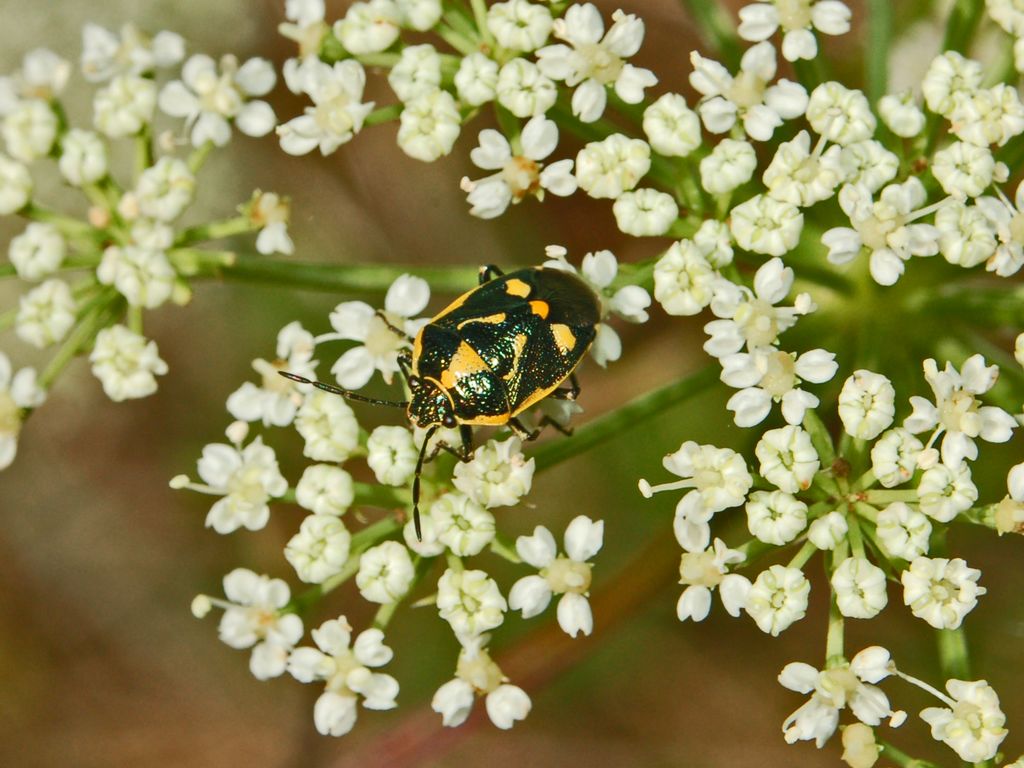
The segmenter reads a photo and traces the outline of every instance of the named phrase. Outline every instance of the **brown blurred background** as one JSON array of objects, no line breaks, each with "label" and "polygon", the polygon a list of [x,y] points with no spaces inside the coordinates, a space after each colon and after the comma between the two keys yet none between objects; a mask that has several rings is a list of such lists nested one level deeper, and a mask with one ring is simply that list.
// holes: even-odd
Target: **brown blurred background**
[{"label": "brown blurred background", "polygon": [[[216,639],[216,614],[197,622],[187,608],[196,592],[219,593],[222,574],[240,565],[295,581],[280,551],[302,518],[299,509],[278,506],[266,531],[221,537],[202,527],[209,500],[167,488],[169,477],[194,470],[203,445],[223,439],[225,397],[251,375],[250,359],[272,354],[276,331],[292,318],[322,330],[331,307],[344,296],[235,284],[200,284],[191,306],[147,313],[146,326],[171,370],[154,398],[118,405],[108,402],[82,359],[72,365],[23,432],[17,463],[0,476],[3,515],[0,542],[0,766],[252,766],[285,767],[526,765],[675,766],[813,766],[838,764],[838,736],[822,751],[783,743],[780,724],[803,700],[775,683],[779,669],[792,659],[820,663],[825,640],[824,582],[815,582],[810,616],[775,640],[759,633],[749,620],[729,620],[717,605],[704,625],[680,624],[674,616],[678,555],[670,525],[673,498],[642,502],[635,490],[637,476],[663,477],[659,458],[686,439],[741,446],[750,438],[724,419],[723,392],[689,402],[536,479],[531,508],[506,513],[500,524],[514,534],[544,522],[559,534],[576,513],[606,519],[606,544],[595,569],[595,636],[570,642],[553,623],[553,610],[528,623],[512,617],[494,642],[496,659],[533,698],[533,713],[510,734],[491,727],[479,705],[470,725],[444,730],[428,703],[434,689],[451,677],[457,648],[433,610],[401,610],[387,633],[397,657],[388,670],[402,681],[399,709],[382,714],[362,710],[355,731],[340,740],[318,736],[311,709],[320,687],[284,678],[260,684],[247,671],[247,653],[230,650]],[[479,125],[466,132],[452,156],[429,166],[405,157],[394,145],[394,124],[368,130],[332,157],[288,158],[273,141],[235,137],[228,149],[215,152],[200,176],[202,219],[228,214],[257,187],[292,196],[296,258],[343,263],[496,264],[536,263],[546,243],[565,244],[576,259],[588,250],[611,248],[624,262],[650,256],[660,245],[618,235],[607,203],[577,197],[520,205],[494,223],[470,218],[459,186]],[[130,19],[151,32],[168,27],[185,35],[189,52],[267,56],[279,64],[294,51],[275,31],[284,14],[277,1],[101,2],[0,2],[0,70],[12,71],[30,47],[49,46],[78,63],[81,25],[88,19],[114,29]],[[953,547],[981,569],[989,593],[968,622],[976,675],[996,684],[1012,727],[1024,721],[1020,540],[957,531]],[[622,328],[627,360],[605,372],[591,365],[583,373],[583,404],[591,416],[702,365],[699,323],[670,322],[656,310],[649,326]],[[623,4],[647,21],[648,38],[637,60],[656,71],[664,89],[687,90],[688,51],[699,45],[682,6],[670,0]],[[848,650],[884,643],[911,672],[933,675],[935,652],[931,633],[902,609],[895,591],[882,620],[850,624]],[[893,740],[912,754],[953,762],[913,719]],[[338,591],[320,619],[345,612],[358,627],[372,615],[347,589]],[[93,89],[75,77],[68,98],[73,123],[83,124]],[[886,686],[895,706],[914,712],[927,702],[899,682]],[[296,115],[302,106],[279,84],[272,97],[280,120]],[[18,365],[41,362],[9,333],[0,342]],[[302,463],[295,442],[279,451],[285,475],[294,482]],[[14,305],[21,285],[0,283],[0,309]],[[55,189],[43,193],[59,207],[78,206],[75,196]],[[370,426],[393,416],[362,408],[359,419]],[[1024,747],[1024,736],[1014,732],[1006,744],[1012,760]],[[3,220],[3,243],[23,225]],[[842,60],[852,40],[828,43]],[[379,82],[371,92],[384,104],[391,99]],[[494,566],[506,588],[516,575]],[[344,3],[329,3],[328,19],[337,18]],[[729,540],[745,538],[741,519]]]}]

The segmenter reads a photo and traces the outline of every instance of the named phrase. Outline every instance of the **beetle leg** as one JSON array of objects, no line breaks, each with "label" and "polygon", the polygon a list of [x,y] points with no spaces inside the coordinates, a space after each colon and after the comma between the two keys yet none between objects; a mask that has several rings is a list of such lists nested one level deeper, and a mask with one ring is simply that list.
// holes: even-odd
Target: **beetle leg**
[{"label": "beetle leg", "polygon": [[581,390],[577,379],[575,373],[569,375],[570,388],[566,389],[556,389],[549,393],[549,396],[557,399],[575,401]]},{"label": "beetle leg", "polygon": [[516,418],[510,418],[507,423],[515,435],[524,441],[531,441],[537,438],[541,431],[540,428],[530,431]]},{"label": "beetle leg", "polygon": [[504,275],[503,271],[494,265],[485,265],[480,268],[479,275],[479,284],[482,285],[495,277]]},{"label": "beetle leg", "polygon": [[375,314],[388,328],[398,336],[410,342],[413,342],[413,337],[406,333],[403,329],[399,328],[389,321],[385,314],[382,310],[378,309]]},{"label": "beetle leg", "polygon": [[469,462],[473,451],[473,437],[472,428],[468,425],[464,424],[460,426],[460,433],[462,440],[462,453],[459,457],[462,462]]}]

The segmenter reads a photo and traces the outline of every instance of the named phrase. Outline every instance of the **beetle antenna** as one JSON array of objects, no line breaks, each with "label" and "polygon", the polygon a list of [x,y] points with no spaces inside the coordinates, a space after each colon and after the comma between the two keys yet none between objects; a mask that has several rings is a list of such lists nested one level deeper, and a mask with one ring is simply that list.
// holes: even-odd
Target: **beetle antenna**
[{"label": "beetle antenna", "polygon": [[420,485],[421,472],[424,461],[425,454],[430,440],[440,426],[435,424],[427,430],[418,458],[414,474],[413,491],[413,514],[414,524],[417,540],[422,542],[422,536],[421,523],[419,511]]},{"label": "beetle antenna", "polygon": [[297,383],[308,384],[327,392],[339,395],[351,400],[384,406],[405,408],[409,405],[408,401],[396,401],[379,399],[367,397],[323,382],[311,380],[289,372],[283,371],[277,371],[280,375]]}]

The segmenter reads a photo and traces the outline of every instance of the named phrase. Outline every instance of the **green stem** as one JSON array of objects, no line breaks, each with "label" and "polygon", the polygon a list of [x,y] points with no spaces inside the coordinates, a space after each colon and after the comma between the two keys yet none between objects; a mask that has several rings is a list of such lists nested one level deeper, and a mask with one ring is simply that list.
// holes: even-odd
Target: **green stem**
[{"label": "green stem", "polygon": [[505,537],[500,534],[496,534],[495,538],[491,542],[490,547],[491,551],[506,560],[513,563],[518,564],[523,562],[518,553],[513,543]]},{"label": "green stem", "polygon": [[825,667],[830,668],[838,665],[845,661],[845,651],[844,640],[845,620],[838,606],[835,590],[830,588],[830,599],[829,616],[826,640]]},{"label": "green stem", "polygon": [[447,267],[432,267],[389,265],[362,265],[300,262],[289,260],[240,256],[236,263],[217,270],[215,274],[223,278],[253,282],[265,282],[283,286],[333,292],[354,293],[384,293],[399,276],[407,273],[424,278],[435,292],[453,294],[465,292],[476,284],[478,270],[474,267],[453,266]]},{"label": "green stem", "polygon": [[197,174],[204,164],[207,158],[214,147],[213,141],[207,141],[199,147],[194,149],[190,154],[187,160],[187,165],[189,169],[193,174]]},{"label": "green stem", "polygon": [[64,236],[70,238],[83,238],[94,239],[99,233],[90,224],[41,207],[33,203],[29,203],[26,207],[18,211],[19,215],[32,220],[52,224]]},{"label": "green stem", "polygon": [[962,53],[966,52],[981,17],[985,0],[956,0],[955,4],[952,9],[947,23],[943,45],[943,50],[953,50]]},{"label": "green stem", "polygon": [[969,679],[970,672],[969,653],[963,627],[952,630],[937,630],[937,638],[938,650],[940,665],[944,677],[965,680]]},{"label": "green stem", "polygon": [[372,506],[387,509],[406,507],[411,503],[411,493],[407,489],[368,483],[356,482],[354,486],[354,504]]},{"label": "green stem", "polygon": [[545,470],[602,443],[615,436],[710,388],[719,378],[719,368],[717,364],[713,364],[666,386],[641,396],[621,407],[599,417],[577,429],[570,439],[550,441],[533,453],[537,471]]},{"label": "green stem", "polygon": [[733,71],[738,67],[741,56],[740,42],[731,20],[724,9],[717,3],[704,0],[682,0],[690,16],[696,21],[705,45],[716,53],[729,70]]},{"label": "green stem", "polygon": [[402,105],[398,104],[393,104],[373,110],[364,120],[364,126],[368,126],[381,124],[399,119],[402,111]]},{"label": "green stem", "polygon": [[877,741],[881,749],[880,756],[888,758],[902,768],[939,768],[935,764],[924,760],[913,758],[885,741]]},{"label": "green stem", "polygon": [[787,567],[792,568],[802,569],[803,567],[818,550],[816,546],[808,540],[787,564]]},{"label": "green stem", "polygon": [[834,463],[836,456],[833,442],[827,428],[814,409],[805,410],[803,426],[810,435],[812,445],[818,454],[822,466],[829,467]]},{"label": "green stem", "polygon": [[868,0],[868,34],[866,58],[866,73],[867,95],[871,104],[876,105],[879,99],[886,94],[888,79],[888,60],[892,31],[892,12],[893,4],[888,0]]},{"label": "green stem", "polygon": [[146,124],[135,137],[134,149],[135,147],[134,178],[137,181],[144,171],[153,165],[154,160],[151,131],[150,125]]},{"label": "green stem", "polygon": [[248,216],[240,216],[229,219],[225,219],[191,227],[181,231],[175,239],[174,246],[185,246],[211,240],[216,240],[250,232],[256,228]]},{"label": "green stem", "polygon": [[870,505],[877,506],[897,502],[918,502],[918,494],[917,490],[868,490],[863,493],[864,500]]},{"label": "green stem", "polygon": [[482,41],[489,47],[494,47],[495,41],[487,25],[487,6],[484,0],[470,0],[470,4],[472,9],[477,28]]},{"label": "green stem", "polygon": [[118,310],[117,305],[116,293],[111,290],[104,293],[101,301],[89,309],[77,326],[63,343],[40,376],[38,383],[42,389],[48,390],[59,375],[75,356],[85,348]]}]

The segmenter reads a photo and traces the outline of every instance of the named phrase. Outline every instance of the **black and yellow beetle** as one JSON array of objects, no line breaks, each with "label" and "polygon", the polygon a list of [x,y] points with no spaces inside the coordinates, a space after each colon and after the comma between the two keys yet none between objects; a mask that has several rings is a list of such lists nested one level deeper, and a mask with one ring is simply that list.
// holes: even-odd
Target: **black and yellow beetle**
[{"label": "black and yellow beetle", "polygon": [[[427,446],[436,429],[459,427],[462,441],[461,461],[469,461],[472,443],[472,425],[507,425],[523,439],[534,439],[540,430],[529,431],[517,418],[523,411],[548,396],[574,400],[580,390],[573,373],[594,340],[600,319],[600,302],[591,288],[573,273],[553,268],[525,268],[506,275],[491,265],[480,270],[479,285],[453,301],[425,325],[412,341],[412,351],[401,354],[399,363],[411,393],[408,402],[373,399],[330,385],[282,372],[287,378],[359,401],[405,408],[412,423],[427,430],[417,463],[413,487],[414,519],[418,538],[420,527],[418,504],[420,477]],[[558,388],[569,378],[570,388]]]}]

